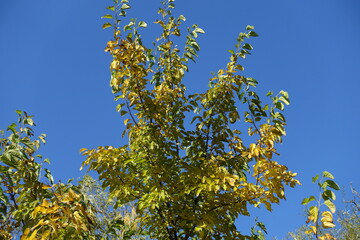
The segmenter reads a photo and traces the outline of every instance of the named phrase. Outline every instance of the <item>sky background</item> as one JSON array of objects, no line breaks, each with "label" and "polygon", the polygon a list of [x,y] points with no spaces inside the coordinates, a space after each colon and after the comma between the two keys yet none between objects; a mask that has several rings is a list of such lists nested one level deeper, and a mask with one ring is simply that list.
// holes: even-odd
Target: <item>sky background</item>
[{"label": "sky background", "polygon": [[[201,49],[197,63],[190,65],[190,72],[185,79],[190,91],[205,90],[211,72],[224,67],[229,57],[227,50],[231,49],[239,32],[243,31],[247,25],[255,25],[255,30],[261,37],[250,40],[254,48],[253,54],[242,63],[245,67],[245,75],[256,79],[260,82],[258,88],[260,92],[287,90],[292,101],[285,113],[288,122],[287,135],[279,149],[282,155],[278,160],[297,173],[302,186],[287,191],[287,198],[269,214],[263,209],[254,211],[254,215],[266,224],[270,239],[276,236],[280,239],[305,222],[301,200],[305,197],[317,193],[317,188],[311,184],[311,177],[325,170],[331,172],[350,198],[349,184],[360,190],[359,158],[360,114],[359,101],[360,75],[360,1],[356,0],[227,0],[223,1],[207,0],[177,0],[175,13],[185,15],[188,25],[196,23],[207,32],[198,39]],[[78,170],[84,157],[79,154],[79,149],[108,145],[119,146],[125,142],[121,138],[123,120],[115,110],[115,104],[109,85],[109,64],[111,57],[103,51],[106,43],[112,36],[111,30],[101,30],[104,20],[99,18],[108,12],[104,9],[113,1],[87,0],[16,0],[0,0],[0,130],[16,120],[16,109],[24,110],[35,116],[36,132],[48,134],[47,145],[42,148],[41,153],[52,160],[50,168],[55,178],[64,181],[69,178],[77,178],[85,173]],[[144,38],[149,39],[155,34],[152,22],[157,19],[156,11],[159,5],[157,0],[131,1],[133,8],[129,11],[129,15],[148,22],[149,28],[143,31]],[[245,229],[253,223],[253,218],[242,218],[237,222],[241,229]],[[341,204],[343,196],[339,191],[337,204]]]}]

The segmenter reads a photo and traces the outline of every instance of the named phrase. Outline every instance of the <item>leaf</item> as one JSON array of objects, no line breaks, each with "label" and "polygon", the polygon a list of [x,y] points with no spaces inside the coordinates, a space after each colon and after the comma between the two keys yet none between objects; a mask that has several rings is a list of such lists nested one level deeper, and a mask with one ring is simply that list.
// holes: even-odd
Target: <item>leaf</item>
[{"label": "leaf", "polygon": [[259,36],[256,32],[252,31],[250,31],[249,34],[251,37],[258,37]]},{"label": "leaf", "polygon": [[146,28],[147,27],[147,23],[143,21],[141,21],[138,23],[138,27],[141,27]]},{"label": "leaf", "polygon": [[274,92],[270,91],[266,94],[266,96],[270,96],[274,94],[272,93]]},{"label": "leaf", "polygon": [[37,236],[37,233],[39,229],[35,229],[32,234],[31,234],[29,238],[26,239],[28,240],[35,240]]},{"label": "leaf", "polygon": [[284,97],[285,96],[281,96],[280,95],[279,100],[283,102],[284,104],[289,105],[290,103],[289,99]]},{"label": "leaf", "polygon": [[131,120],[129,119],[125,119],[124,121],[124,125],[128,125],[126,124]]},{"label": "leaf", "polygon": [[54,184],[54,180],[52,175],[50,171],[51,170],[45,169],[43,170],[46,172],[45,177],[49,180],[51,185]]},{"label": "leaf", "polygon": [[105,23],[102,25],[102,29],[106,29],[107,28],[112,27],[112,24],[108,23]]},{"label": "leaf", "polygon": [[182,15],[181,14],[178,18],[178,20],[185,21],[186,21],[186,18]]},{"label": "leaf", "polygon": [[14,123],[13,123],[7,127],[7,131],[9,131],[9,130],[13,132],[15,134],[16,133],[16,129],[14,129],[18,126]]},{"label": "leaf", "polygon": [[52,231],[48,229],[40,235],[42,235],[42,236],[41,240],[45,240],[50,238],[47,238],[50,236],[51,232]]},{"label": "leaf", "polygon": [[206,32],[204,30],[198,27],[197,27],[193,30],[197,33],[203,34]]},{"label": "leaf", "polygon": [[324,203],[329,209],[332,213],[335,213],[336,209],[336,207],[334,203],[330,200],[325,200]]},{"label": "leaf", "polygon": [[253,48],[249,43],[245,43],[243,46],[243,48],[247,49],[248,50],[253,50]]},{"label": "leaf", "polygon": [[324,178],[327,178],[334,179],[333,175],[329,172],[325,171],[322,173],[322,174]]},{"label": "leaf", "polygon": [[86,149],[88,148],[82,148],[78,151],[81,153],[88,150]]},{"label": "leaf", "polygon": [[195,42],[191,42],[190,45],[197,51],[201,50],[200,49],[200,47],[197,42],[193,41]]},{"label": "leaf", "polygon": [[333,218],[332,214],[328,211],[326,211],[322,213],[322,217],[323,216],[321,220],[322,224],[323,227],[326,228],[331,228],[335,227],[335,224],[333,222]]},{"label": "leaf", "polygon": [[262,222],[256,222],[256,225],[260,227],[261,231],[262,229],[267,235],[267,230],[265,224]]},{"label": "leaf", "polygon": [[47,185],[43,184],[41,188],[44,189],[49,189],[53,187],[48,185]]},{"label": "leaf", "polygon": [[247,24],[246,30],[248,31],[249,30],[253,30],[254,28],[254,26],[248,25]]},{"label": "leaf", "polygon": [[312,178],[312,183],[314,183],[318,180],[319,176],[318,174],[316,175]]},{"label": "leaf", "polygon": [[337,184],[332,180],[327,180],[323,182],[325,183],[323,184],[325,184],[331,188],[335,190],[340,190],[340,187],[337,185],[339,184]]},{"label": "leaf", "polygon": [[328,190],[325,190],[322,194],[323,199],[326,200],[330,199],[335,200],[336,200],[336,196],[334,192],[330,190],[326,189]]},{"label": "leaf", "polygon": [[121,110],[120,113],[121,116],[123,116],[127,114],[128,112],[124,110]]},{"label": "leaf", "polygon": [[125,3],[123,4],[122,5],[120,9],[125,10],[126,9],[130,9],[131,7],[131,6]]},{"label": "leaf", "polygon": [[115,11],[115,6],[109,6],[105,8],[113,11]]},{"label": "leaf", "polygon": [[276,102],[275,105],[276,108],[282,111],[285,109],[283,108],[285,108],[283,103],[281,102]]},{"label": "leaf", "polygon": [[314,196],[310,196],[309,198],[304,198],[301,204],[304,205],[306,205],[312,201],[316,200]]},{"label": "leaf", "polygon": [[110,14],[107,14],[101,17],[102,18],[112,19],[114,17]]},{"label": "leaf", "polygon": [[317,222],[319,210],[317,206],[311,206],[309,210],[309,214],[308,221]]},{"label": "leaf", "polygon": [[322,216],[321,222],[323,223],[324,228],[330,228],[336,226],[333,223],[333,217],[331,213],[332,212],[326,211],[322,213],[323,218]]}]

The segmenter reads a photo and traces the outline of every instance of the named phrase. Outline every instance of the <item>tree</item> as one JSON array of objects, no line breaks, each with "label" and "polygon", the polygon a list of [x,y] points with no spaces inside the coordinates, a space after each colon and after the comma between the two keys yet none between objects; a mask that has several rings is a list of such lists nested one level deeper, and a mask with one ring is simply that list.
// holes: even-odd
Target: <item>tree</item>
[{"label": "tree", "polygon": [[42,160],[42,156],[36,153],[41,143],[45,143],[46,134],[41,134],[37,139],[33,139],[34,133],[32,128],[35,124],[32,117],[25,112],[17,111],[19,117],[18,124],[13,123],[6,130],[11,133],[6,137],[5,132],[1,130],[0,148],[0,239],[17,239],[21,236],[22,240],[33,239],[144,239],[142,230],[139,226],[135,210],[132,206],[127,206],[114,210],[114,202],[108,197],[108,193],[103,191],[98,183],[88,175],[84,176],[78,185],[73,185],[70,180],[66,184],[59,182],[54,184],[54,180],[49,170],[43,167],[43,163],[51,163],[48,159]]},{"label": "tree", "polygon": [[[126,116],[124,123],[126,129],[123,134],[128,136],[128,144],[120,147],[108,146],[90,150],[83,149],[83,153],[87,158],[83,165],[98,173],[104,189],[109,189],[110,197],[116,200],[115,208],[133,202],[142,224],[154,239],[232,239],[251,238],[237,231],[234,221],[240,215],[249,215],[248,206],[265,206],[266,210],[271,210],[271,205],[285,198],[285,185],[293,187],[299,183],[292,172],[272,158],[278,154],[275,145],[282,142],[282,138],[285,134],[286,121],[282,112],[289,101],[288,92],[282,91],[276,95],[271,92],[267,93],[268,103],[264,104],[254,89],[258,83],[254,78],[242,76],[243,66],[238,62],[250,54],[253,47],[246,40],[257,35],[251,26],[246,26],[246,33],[240,33],[234,49],[230,51],[230,59],[225,68],[218,71],[209,82],[209,89],[203,93],[187,94],[183,79],[189,68],[189,60],[194,61],[200,49],[196,39],[205,32],[196,25],[189,26],[185,39],[181,38],[182,25],[186,19],[182,15],[175,17],[171,11],[175,6],[174,0],[164,0],[159,10],[160,20],[154,22],[162,28],[162,34],[155,40],[153,48],[144,45],[139,30],[148,25],[144,22],[133,19],[124,24],[128,10],[132,7],[127,0],[114,0],[114,5],[107,7],[113,14],[106,14],[104,18],[112,19],[114,23],[105,23],[103,28],[112,27],[114,31],[114,39],[108,42],[106,49],[113,58],[110,66],[111,74],[110,84],[116,100],[120,102],[117,109],[121,116]],[[247,137],[239,129],[247,130]]]},{"label": "tree", "polygon": [[45,139],[46,135],[42,134],[37,139],[33,140],[34,132],[31,126],[35,126],[33,119],[25,112],[17,111],[19,116],[18,120],[18,124],[13,123],[6,130],[11,133],[6,138],[4,130],[0,141],[0,239],[10,239],[21,235],[21,239],[63,239],[68,236],[72,239],[82,239],[92,234],[93,224],[91,206],[84,202],[83,196],[79,192],[75,185],[59,183],[54,185],[54,180],[49,170],[42,166],[43,163],[49,163],[49,159],[44,159],[41,164],[42,156],[35,153],[39,148],[41,143],[45,143]]},{"label": "tree", "polygon": [[352,198],[354,198],[348,201],[345,201],[346,206],[345,209],[338,211],[337,215],[338,221],[340,225],[340,228],[336,235],[339,239],[359,239],[360,237],[360,206],[359,193],[352,187],[351,186]]},{"label": "tree", "polygon": [[126,239],[145,239],[146,233],[140,227],[139,220],[134,206],[123,206],[120,208],[115,209],[114,207],[115,201],[109,197],[109,193],[103,190],[99,182],[88,175],[85,175],[79,182],[80,191],[89,202],[94,209],[96,224],[95,231],[98,238],[106,240],[117,239],[121,240]]}]

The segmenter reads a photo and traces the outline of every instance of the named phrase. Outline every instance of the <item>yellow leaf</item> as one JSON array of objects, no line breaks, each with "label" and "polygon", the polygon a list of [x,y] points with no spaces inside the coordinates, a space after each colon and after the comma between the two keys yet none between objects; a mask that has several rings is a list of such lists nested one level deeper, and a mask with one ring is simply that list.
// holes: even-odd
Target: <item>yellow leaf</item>
[{"label": "yellow leaf", "polygon": [[322,222],[326,221],[329,222],[333,222],[333,217],[331,212],[327,211],[326,211],[322,213],[322,217],[323,216],[321,220]]},{"label": "yellow leaf", "polygon": [[86,149],[88,148],[82,148],[78,151],[81,153],[88,150]]},{"label": "yellow leaf", "polygon": [[325,228],[332,228],[336,226],[334,223],[330,222],[322,222],[322,226]]},{"label": "yellow leaf", "polygon": [[310,226],[310,229],[304,232],[307,234],[311,234],[310,233],[316,234],[317,232],[317,228],[314,226]]},{"label": "yellow leaf", "polygon": [[39,212],[42,207],[41,206],[37,206],[33,211],[31,214],[31,217],[34,218],[36,217],[38,212]]},{"label": "yellow leaf", "polygon": [[231,178],[228,178],[229,185],[233,187],[235,184],[235,179]]},{"label": "yellow leaf", "polygon": [[79,199],[80,197],[80,195],[76,194],[71,188],[68,193],[68,195],[70,199],[69,198],[70,201]]},{"label": "yellow leaf", "polygon": [[37,235],[38,229],[35,229],[33,233],[32,233],[28,239],[29,240],[37,239],[36,238]]},{"label": "yellow leaf", "polygon": [[318,207],[314,206],[312,206],[311,208],[310,206],[309,213],[308,221],[317,222],[318,216],[318,211],[319,211]]},{"label": "yellow leaf", "polygon": [[322,217],[323,216],[321,220],[322,224],[323,227],[326,228],[331,228],[335,227],[335,224],[333,224],[333,217],[331,213],[332,212],[326,211],[322,213]]},{"label": "yellow leaf", "polygon": [[24,230],[22,237],[21,235],[21,240],[27,240],[28,238],[27,237],[30,232],[30,228],[26,228],[25,231]]},{"label": "yellow leaf", "polygon": [[331,235],[332,234],[327,233],[326,234],[325,233],[323,237],[325,237],[325,240],[336,240],[336,238]]},{"label": "yellow leaf", "polygon": [[46,231],[42,233],[42,237],[41,240],[45,240],[49,238],[48,237],[51,233],[51,231],[50,230],[46,230]]},{"label": "yellow leaf", "polygon": [[48,189],[53,187],[51,186],[50,186],[43,184],[42,187],[42,189]]}]

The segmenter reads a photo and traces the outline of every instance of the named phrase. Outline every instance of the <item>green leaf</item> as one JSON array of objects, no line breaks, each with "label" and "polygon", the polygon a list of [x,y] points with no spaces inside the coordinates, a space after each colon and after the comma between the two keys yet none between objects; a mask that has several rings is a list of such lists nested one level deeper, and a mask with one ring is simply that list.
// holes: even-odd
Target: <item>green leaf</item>
[{"label": "green leaf", "polygon": [[112,25],[111,23],[105,23],[102,25],[102,29],[105,29],[113,26]]},{"label": "green leaf", "polygon": [[101,17],[102,18],[106,18],[111,19],[114,17],[110,14],[107,14]]},{"label": "green leaf", "polygon": [[54,184],[54,180],[52,175],[49,169],[44,169],[46,173],[45,176],[50,182],[51,186],[52,185]]},{"label": "green leaf", "polygon": [[245,43],[243,46],[243,48],[247,49],[248,50],[253,50],[253,48],[249,43]]},{"label": "green leaf", "polygon": [[265,225],[263,225],[265,224],[261,222],[257,222],[256,225],[267,234],[267,230]]},{"label": "green leaf", "polygon": [[256,32],[252,31],[250,31],[249,34],[251,37],[258,37],[259,36]]},{"label": "green leaf", "polygon": [[319,176],[318,174],[312,178],[312,183],[314,183],[318,180]]},{"label": "green leaf", "polygon": [[322,175],[325,179],[326,178],[334,179],[333,175],[329,172],[325,171],[322,173]]},{"label": "green leaf", "polygon": [[266,96],[270,96],[274,94],[272,93],[274,92],[270,91],[266,94]]},{"label": "green leaf", "polygon": [[340,190],[340,187],[337,185],[339,184],[337,184],[332,180],[327,180],[323,182],[325,183],[323,184],[325,184],[331,188],[335,190]]},{"label": "green leaf", "polygon": [[13,132],[15,134],[16,133],[16,129],[17,125],[14,123],[12,123],[12,124],[8,126],[7,131],[9,131],[9,130]]},{"label": "green leaf", "polygon": [[335,200],[336,200],[336,196],[334,192],[330,190],[326,189],[328,190],[325,190],[322,194],[323,199],[326,200],[330,199]]},{"label": "green leaf", "polygon": [[282,111],[285,109],[283,108],[285,108],[283,103],[281,102],[276,102],[275,105],[276,108]]},{"label": "green leaf", "polygon": [[115,6],[109,6],[105,8],[113,11],[115,11]]},{"label": "green leaf", "polygon": [[197,51],[201,50],[200,49],[200,47],[197,42],[191,42],[190,45]]},{"label": "green leaf", "polygon": [[335,213],[336,209],[336,208],[335,204],[331,201],[330,200],[326,200],[325,202],[324,200],[324,203],[329,209],[332,213]]},{"label": "green leaf", "polygon": [[314,196],[311,196],[307,198],[304,198],[301,204],[304,205],[306,205],[312,201],[316,200]]}]

